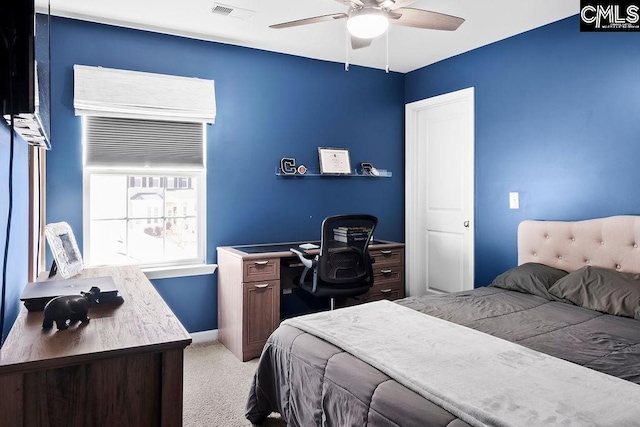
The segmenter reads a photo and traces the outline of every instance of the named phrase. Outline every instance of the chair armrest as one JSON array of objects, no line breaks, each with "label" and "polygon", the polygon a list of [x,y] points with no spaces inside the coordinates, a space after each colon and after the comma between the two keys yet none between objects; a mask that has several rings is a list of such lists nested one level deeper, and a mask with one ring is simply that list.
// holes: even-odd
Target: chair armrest
[{"label": "chair armrest", "polygon": [[300,260],[307,269],[310,269],[314,267],[314,260],[306,258],[303,252],[293,248],[290,248],[290,251],[296,254]]}]

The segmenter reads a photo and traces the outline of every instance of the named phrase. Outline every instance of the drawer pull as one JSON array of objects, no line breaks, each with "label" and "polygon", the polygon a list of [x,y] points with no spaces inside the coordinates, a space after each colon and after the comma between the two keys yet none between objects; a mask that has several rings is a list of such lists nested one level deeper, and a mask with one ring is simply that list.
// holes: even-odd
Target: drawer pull
[{"label": "drawer pull", "polygon": [[265,261],[255,261],[254,264],[257,265],[267,265],[269,261],[267,260],[263,260]]},{"label": "drawer pull", "polygon": [[388,255],[392,254],[392,251],[390,250],[381,250],[380,253],[384,255]]},{"label": "drawer pull", "polygon": [[392,292],[392,289],[384,289],[379,292],[384,293],[386,293],[384,294]]},{"label": "drawer pull", "polygon": [[261,288],[262,289],[267,287],[270,285],[267,283],[263,284],[259,284],[253,285],[257,288]]},{"label": "drawer pull", "polygon": [[381,273],[386,275],[387,274],[393,273],[392,272],[392,270],[390,269],[385,269],[387,270],[382,270],[380,271]]}]

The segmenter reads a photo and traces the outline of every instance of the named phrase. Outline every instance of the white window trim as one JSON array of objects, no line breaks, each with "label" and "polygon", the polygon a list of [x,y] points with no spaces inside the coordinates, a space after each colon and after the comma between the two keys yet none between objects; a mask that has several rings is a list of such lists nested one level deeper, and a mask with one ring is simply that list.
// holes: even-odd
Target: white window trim
[{"label": "white window trim", "polygon": [[[198,194],[198,237],[197,260],[182,260],[178,262],[141,266],[151,278],[179,277],[192,275],[211,274],[216,270],[216,264],[206,264],[207,256],[207,161],[207,143],[205,123],[214,123],[216,114],[215,93],[214,81],[193,78],[79,65],[74,65],[74,104],[76,116],[96,116],[135,119],[202,123],[203,149],[202,168],[198,167],[197,174],[199,179]],[[90,252],[89,180],[91,173],[105,173],[111,171],[115,174],[138,173],[137,166],[122,168],[86,167],[86,149],[83,150],[83,252],[89,262],[91,259]],[[161,173],[194,174],[187,168],[163,168],[156,171]],[[83,117],[82,133],[82,143],[86,141],[86,125]],[[142,176],[155,172],[150,168],[143,168]]]}]

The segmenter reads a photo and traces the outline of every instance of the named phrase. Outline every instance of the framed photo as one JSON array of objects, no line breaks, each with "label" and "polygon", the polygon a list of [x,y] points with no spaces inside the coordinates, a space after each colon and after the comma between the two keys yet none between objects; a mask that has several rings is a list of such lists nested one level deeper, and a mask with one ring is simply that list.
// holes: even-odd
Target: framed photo
[{"label": "framed photo", "polygon": [[351,175],[352,173],[349,154],[349,150],[344,148],[340,148],[318,147],[320,171],[321,174],[334,174]]},{"label": "framed photo", "polygon": [[63,222],[51,223],[45,226],[45,235],[52,252],[57,270],[63,278],[68,278],[80,273],[83,269],[83,262],[81,254],[79,250],[72,230],[68,223]]}]

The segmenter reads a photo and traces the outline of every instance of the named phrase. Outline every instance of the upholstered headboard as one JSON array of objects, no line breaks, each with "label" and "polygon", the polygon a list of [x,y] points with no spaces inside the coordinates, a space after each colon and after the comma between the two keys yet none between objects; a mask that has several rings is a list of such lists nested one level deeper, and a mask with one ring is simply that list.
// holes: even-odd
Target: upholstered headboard
[{"label": "upholstered headboard", "polygon": [[640,216],[613,216],[604,218],[572,222],[558,221],[523,221],[518,228],[518,264],[536,262],[571,272],[588,265],[612,269],[623,272],[640,272]]}]

